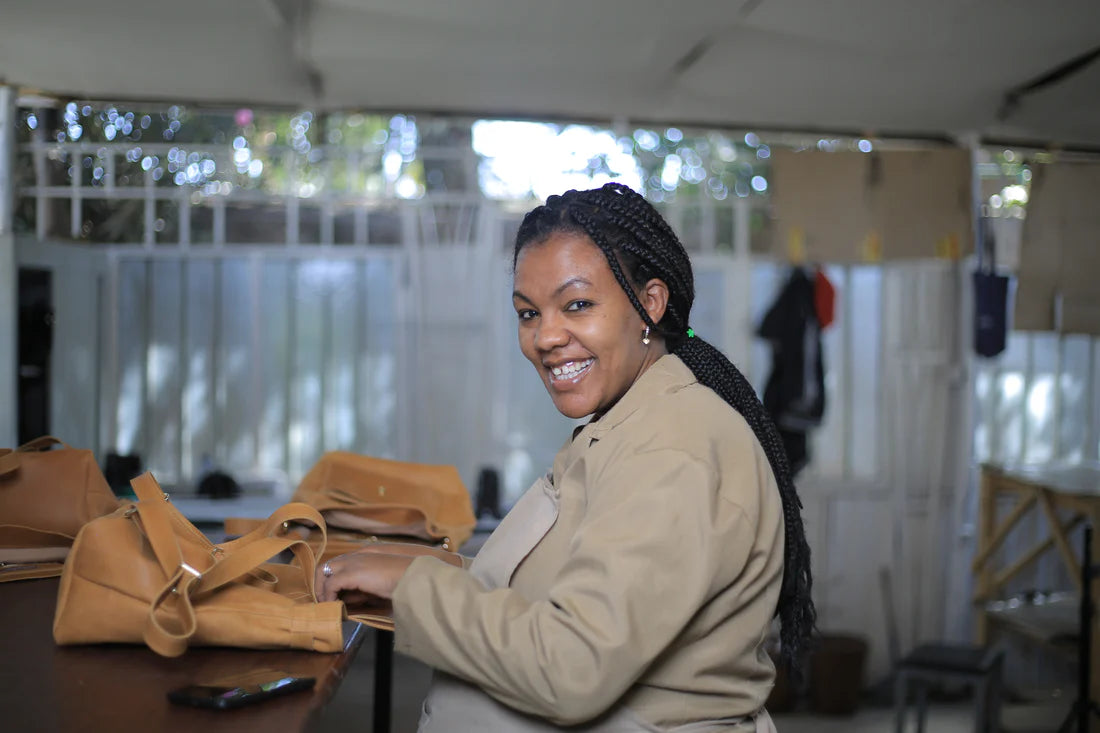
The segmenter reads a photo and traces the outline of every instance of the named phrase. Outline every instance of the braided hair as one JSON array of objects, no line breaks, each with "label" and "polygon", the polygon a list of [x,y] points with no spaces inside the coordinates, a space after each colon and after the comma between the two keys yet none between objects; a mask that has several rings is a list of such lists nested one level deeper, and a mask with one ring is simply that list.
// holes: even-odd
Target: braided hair
[{"label": "braided hair", "polygon": [[[801,502],[796,492],[784,447],[775,427],[747,379],[721,352],[689,330],[689,316],[694,297],[694,280],[688,253],[670,227],[652,205],[630,187],[610,182],[601,188],[552,196],[526,215],[516,235],[513,267],[523,246],[544,241],[554,233],[574,233],[588,236],[604,254],[614,276],[647,326],[664,336],[668,351],[676,355],[688,366],[699,382],[713,390],[745,418],[769,460],[782,500],[785,539],[784,572],[777,613],[781,621],[780,638],[782,659],[797,679],[817,617],[811,595],[812,581],[809,550],[801,516]],[[667,284],[670,297],[663,317],[655,324],[635,293],[636,289],[653,277]]]}]

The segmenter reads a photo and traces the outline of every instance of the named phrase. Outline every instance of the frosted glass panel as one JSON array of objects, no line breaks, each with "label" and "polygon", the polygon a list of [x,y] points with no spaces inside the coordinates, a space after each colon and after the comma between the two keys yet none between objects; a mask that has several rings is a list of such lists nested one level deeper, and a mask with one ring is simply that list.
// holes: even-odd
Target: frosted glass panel
[{"label": "frosted glass panel", "polygon": [[974,452],[975,461],[1014,462],[1096,462],[1098,457],[1097,431],[1100,426],[1100,375],[1097,364],[1100,347],[1100,339],[1084,336],[1029,332],[1009,332],[1007,350],[997,358],[977,360],[974,396],[975,403]]},{"label": "frosted glass panel", "polygon": [[1008,335],[1005,352],[1001,355],[999,367],[995,370],[993,382],[995,397],[993,404],[992,425],[995,432],[991,438],[992,446],[991,459],[996,462],[1013,462],[1021,460],[1024,454],[1024,430],[1025,380],[1028,335],[1016,332]]},{"label": "frosted glass panel", "polygon": [[123,261],[119,263],[117,280],[119,285],[117,322],[118,340],[117,365],[117,403],[114,407],[116,418],[116,432],[115,449],[121,453],[146,453],[145,410],[146,334],[148,312],[146,298],[146,262]]},{"label": "frosted glass panel", "polygon": [[1062,371],[1058,376],[1059,402],[1061,417],[1058,432],[1059,441],[1058,458],[1075,463],[1084,460],[1087,453],[1088,430],[1092,405],[1089,388],[1091,339],[1086,336],[1067,336],[1062,345]]},{"label": "frosted glass panel", "polygon": [[[186,368],[186,379],[183,392],[183,443],[182,456],[184,473],[196,479],[200,476],[206,463],[218,460],[217,447],[216,379],[217,299],[220,292],[218,262],[203,259],[191,261],[186,269],[186,304],[183,315]],[[225,466],[228,471],[235,467]]]},{"label": "frosted glass panel", "polygon": [[256,294],[252,263],[238,258],[227,258],[221,262],[219,310],[216,317],[219,334],[219,352],[217,356],[217,416],[216,431],[219,437],[218,462],[228,466],[253,466],[255,462],[255,439],[257,420],[258,385],[257,360],[254,356],[257,349],[255,324],[259,322],[253,299]]},{"label": "frosted glass panel", "polygon": [[398,428],[397,397],[399,390],[398,373],[398,287],[399,261],[395,257],[368,259],[360,265],[361,276],[359,294],[364,306],[360,337],[362,346],[359,353],[359,380],[357,412],[359,438],[356,443],[361,451],[374,455],[393,457],[397,455]]},{"label": "frosted glass panel", "polygon": [[291,380],[289,470],[292,476],[300,477],[315,463],[323,451],[322,434],[322,422],[324,418],[322,384],[326,343],[330,339],[328,303],[329,279],[333,272],[332,263],[321,261],[304,261],[296,264],[293,279],[293,293],[291,300],[294,323],[290,360],[293,365]]},{"label": "frosted glass panel", "polygon": [[1030,378],[1026,383],[1024,419],[1025,441],[1024,461],[1040,463],[1052,460],[1055,454],[1055,396],[1059,355],[1058,337],[1054,334],[1033,334],[1031,346],[1031,369]]},{"label": "frosted glass panel", "polygon": [[[709,269],[696,267],[694,272],[696,295],[690,317],[690,324],[694,330],[720,350],[726,351],[726,346],[723,342],[723,332],[724,322],[722,307],[725,301],[724,274],[720,269]],[[726,353],[728,358],[734,359],[734,355]]]},{"label": "frosted glass panel", "polygon": [[881,272],[877,267],[858,266],[851,267],[847,290],[837,300],[837,309],[848,315],[849,342],[851,346],[848,364],[850,372],[850,433],[847,439],[852,476],[867,479],[875,477],[879,470],[879,408],[881,384],[881,320],[880,316]]},{"label": "frosted glass panel", "polygon": [[370,253],[360,258],[306,261],[238,257],[130,259],[119,262],[117,280],[118,374],[109,387],[117,390],[111,449],[138,453],[166,488],[189,490],[209,467],[222,467],[243,482],[260,479],[288,492],[324,451],[341,449],[395,458],[400,425],[396,415],[400,309],[397,258],[386,253]]},{"label": "frosted glass panel", "polygon": [[182,266],[178,260],[157,260],[150,263],[147,270],[151,277],[149,292],[149,342],[146,357],[147,403],[148,422],[146,440],[148,451],[146,466],[156,474],[159,480],[174,484],[179,480],[180,469],[181,411],[181,395],[184,365],[181,361],[182,321],[180,317],[182,300]]},{"label": "frosted glass panel", "polygon": [[360,306],[361,288],[357,263],[350,261],[333,262],[333,278],[336,282],[329,297],[328,318],[330,340],[327,351],[331,355],[325,367],[324,392],[324,444],[327,449],[352,450],[356,447],[356,362],[361,346],[360,342],[362,313]]},{"label": "frosted glass panel", "polygon": [[288,461],[289,421],[288,405],[289,389],[289,377],[292,372],[290,335],[292,304],[290,282],[292,263],[282,260],[266,260],[260,266],[259,315],[256,322],[259,353],[254,356],[258,384],[257,435],[258,446],[256,458],[256,467],[264,473],[285,470]]}]

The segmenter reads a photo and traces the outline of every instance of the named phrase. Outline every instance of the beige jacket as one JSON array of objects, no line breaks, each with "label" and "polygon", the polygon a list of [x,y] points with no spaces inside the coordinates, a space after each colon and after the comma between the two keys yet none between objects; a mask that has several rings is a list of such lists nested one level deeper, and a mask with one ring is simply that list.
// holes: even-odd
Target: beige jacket
[{"label": "beige jacket", "polygon": [[506,516],[467,571],[427,557],[414,561],[394,592],[397,649],[442,671],[427,701],[421,730],[542,730],[550,726],[588,723],[582,730],[770,730],[766,713],[757,717],[774,681],[774,668],[762,645],[777,604],[782,575],[783,527],[781,501],[767,457],[744,419],[694,376],[678,357],[667,355],[654,364],[600,420],[586,425],[556,456],[551,476],[536,483]]}]

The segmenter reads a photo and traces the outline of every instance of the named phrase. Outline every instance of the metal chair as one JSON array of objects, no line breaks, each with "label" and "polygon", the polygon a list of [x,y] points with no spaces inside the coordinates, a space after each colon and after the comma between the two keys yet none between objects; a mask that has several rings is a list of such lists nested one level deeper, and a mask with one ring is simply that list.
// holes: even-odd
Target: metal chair
[{"label": "metal chair", "polygon": [[917,722],[918,733],[924,733],[927,710],[927,693],[930,686],[946,681],[966,682],[974,687],[976,716],[975,727],[976,733],[997,733],[1000,728],[1000,712],[1002,685],[1003,650],[997,647],[986,648],[960,644],[930,643],[916,647],[896,664],[894,697],[896,724],[896,733],[903,733],[910,689],[916,692]]}]

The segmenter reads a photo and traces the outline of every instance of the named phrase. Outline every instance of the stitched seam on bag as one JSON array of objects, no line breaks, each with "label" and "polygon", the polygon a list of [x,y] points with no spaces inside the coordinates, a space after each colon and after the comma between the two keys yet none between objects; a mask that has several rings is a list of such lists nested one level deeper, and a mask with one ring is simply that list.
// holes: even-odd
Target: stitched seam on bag
[{"label": "stitched seam on bag", "polygon": [[49,535],[65,538],[70,540],[74,540],[75,536],[65,534],[61,532],[57,532],[49,530],[45,530],[25,525],[13,524],[0,524],[0,529],[10,528],[28,531],[38,534]]},{"label": "stitched seam on bag", "polygon": [[[238,616],[244,615],[265,618],[291,618],[290,614],[267,613],[250,610],[246,607],[205,605],[192,605],[196,613],[204,612],[208,615],[212,613],[228,613]],[[77,575],[79,579],[109,590],[137,601],[143,604],[151,606],[153,602],[95,580]],[[295,603],[294,606],[308,607],[313,606],[320,607],[320,604],[304,603]],[[323,617],[314,617],[315,621],[328,623],[331,619]],[[289,600],[293,600],[286,596],[273,594]],[[158,608],[168,609],[165,605]]]},{"label": "stitched seam on bag", "polygon": [[136,596],[129,592],[120,589],[114,586],[108,585],[102,582],[77,574],[76,578],[85,582],[90,583],[135,600],[150,606],[154,603],[150,600]]}]

